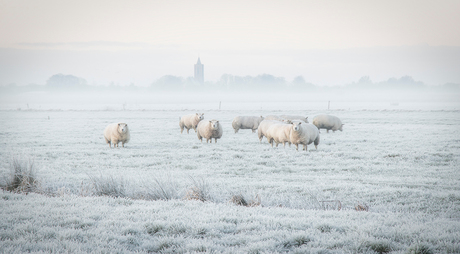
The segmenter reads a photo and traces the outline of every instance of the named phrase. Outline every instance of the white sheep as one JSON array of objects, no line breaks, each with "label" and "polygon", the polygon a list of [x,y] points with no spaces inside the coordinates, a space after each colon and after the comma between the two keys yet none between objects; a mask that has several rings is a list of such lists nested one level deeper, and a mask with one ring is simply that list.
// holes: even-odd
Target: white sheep
[{"label": "white sheep", "polygon": [[284,148],[286,143],[290,144],[291,146],[290,135],[291,124],[287,124],[282,122],[276,123],[275,123],[270,125],[267,130],[265,135],[268,141],[271,145],[273,148],[273,142],[275,142],[277,148],[279,143],[283,143]]},{"label": "white sheep", "polygon": [[214,120],[206,121],[201,121],[199,122],[196,130],[198,139],[202,142],[202,138],[205,138],[207,143],[210,140],[212,144],[212,138],[216,139],[215,140],[215,143],[217,143],[217,139],[219,139],[222,137],[223,131],[222,127],[218,120]]},{"label": "white sheep", "polygon": [[334,132],[338,130],[342,131],[343,124],[339,118],[335,116],[323,114],[314,117],[313,122],[314,125],[319,129],[326,129],[328,133],[330,129]]},{"label": "white sheep", "polygon": [[181,129],[181,135],[183,132],[184,128],[187,129],[187,133],[189,133],[189,129],[194,129],[196,133],[196,129],[199,122],[204,119],[204,113],[201,114],[197,113],[196,114],[192,114],[183,116],[179,118],[180,120],[179,125]]},{"label": "white sheep", "polygon": [[292,126],[291,124],[290,139],[291,143],[295,145],[297,150],[298,150],[298,145],[301,144],[303,145],[303,150],[307,151],[307,145],[313,143],[313,141],[315,146],[316,150],[318,145],[320,140],[319,131],[317,127],[315,125],[307,123],[302,123],[302,121],[293,121]]},{"label": "white sheep", "polygon": [[281,115],[280,117],[283,119],[288,120],[292,120],[290,121],[296,120],[300,120],[306,123],[310,123],[308,121],[308,117],[306,117],[298,115]]},{"label": "white sheep", "polygon": [[264,117],[260,116],[261,117],[255,116],[239,116],[235,117],[232,123],[232,126],[236,134],[240,129],[251,129],[253,133],[258,129],[259,125],[264,119]]},{"label": "white sheep", "polygon": [[264,120],[259,124],[258,131],[258,137],[260,142],[262,141],[263,137],[266,137],[266,134],[269,127],[273,124],[277,124],[281,123],[290,124],[293,122],[289,120],[284,120],[280,121],[276,120]]},{"label": "white sheep", "polygon": [[111,148],[112,143],[114,147],[118,147],[118,143],[121,142],[123,148],[125,143],[128,143],[130,139],[130,135],[128,127],[129,126],[125,123],[113,123],[108,125],[105,129],[103,133],[106,143],[108,143]]}]

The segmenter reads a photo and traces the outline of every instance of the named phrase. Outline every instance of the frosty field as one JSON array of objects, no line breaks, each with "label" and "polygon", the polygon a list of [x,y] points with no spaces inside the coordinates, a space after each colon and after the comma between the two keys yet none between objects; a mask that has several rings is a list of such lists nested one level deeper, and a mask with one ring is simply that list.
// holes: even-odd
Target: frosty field
[{"label": "frosty field", "polygon": [[[367,109],[344,103],[339,109],[327,110],[317,107],[299,107],[292,103],[267,104],[261,103],[223,105],[221,111],[216,104],[189,104],[127,105],[124,111],[119,105],[98,105],[86,108],[28,105],[19,110],[17,106],[3,106],[0,115],[0,177],[2,182],[9,177],[12,158],[33,159],[42,192],[23,195],[0,190],[0,253],[38,252],[67,253],[81,252],[96,253],[162,252],[167,253],[271,253],[282,252],[305,253],[460,253],[460,111],[458,106],[443,108],[404,106]],[[311,121],[319,112],[339,116],[344,124],[344,132],[320,132],[321,140],[317,150],[310,144],[307,152],[296,151],[294,146],[271,148],[265,138],[260,144],[256,134],[247,129],[235,134],[230,123],[235,116],[280,114],[307,115]],[[224,127],[223,137],[214,144],[200,143],[194,131],[181,134],[178,123],[180,115],[203,112],[206,120],[218,119]],[[131,139],[124,148],[110,149],[103,139],[102,130],[111,122],[127,122],[130,128]],[[95,183],[108,183],[118,188],[120,197],[105,196],[95,190]],[[254,206],[241,206],[230,200],[239,194]],[[204,202],[190,198],[190,192],[197,189],[202,191]]]}]

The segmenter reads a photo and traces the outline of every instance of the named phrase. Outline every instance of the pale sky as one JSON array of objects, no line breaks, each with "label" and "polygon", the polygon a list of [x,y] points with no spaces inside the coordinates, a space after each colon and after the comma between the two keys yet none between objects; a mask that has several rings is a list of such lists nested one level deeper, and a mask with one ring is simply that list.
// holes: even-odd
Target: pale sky
[{"label": "pale sky", "polygon": [[[364,49],[382,49],[398,47],[445,46],[460,47],[460,1],[407,1],[213,1],[136,1],[102,0],[78,1],[46,0],[0,0],[0,49],[21,49],[48,50],[51,59],[61,52],[97,50],[96,55],[101,51],[120,52],[128,50],[144,50],[153,58],[159,57],[148,68],[158,67],[158,72],[150,76],[142,72],[149,60],[138,59],[141,66],[135,71],[137,76],[143,76],[143,81],[131,77],[133,83],[151,82],[163,75],[192,76],[194,70],[182,70],[187,64],[193,65],[199,55],[205,67],[205,79],[216,80],[224,73],[239,75],[255,75],[266,73],[289,78],[302,74],[307,81],[327,84],[344,83],[372,73],[366,69],[352,77],[338,70],[335,82],[329,79],[330,74],[309,77],[312,71],[301,71],[302,66],[308,68],[307,59],[296,59],[296,52],[324,52],[326,58],[332,59],[324,73],[338,67],[338,61],[349,61],[333,54],[337,50]],[[106,82],[111,79],[110,66],[106,66],[109,72],[100,72],[100,77],[93,71],[85,70],[84,63],[71,63],[74,69],[55,63],[56,68],[43,59],[45,65],[50,65],[49,69],[43,72],[43,76],[64,71],[97,82]],[[386,71],[386,66],[381,73],[382,78],[390,78],[401,74]],[[1,59],[0,66],[8,66],[8,59]],[[246,63],[248,68],[234,67],[242,62]],[[416,75],[426,70],[419,70],[404,75]],[[460,80],[439,80],[439,82],[460,82]],[[15,82],[13,77],[4,80],[0,82]],[[24,67],[31,65],[24,56]],[[129,83],[129,77],[120,83]],[[451,79],[460,78],[453,73]],[[121,64],[112,62],[115,68]],[[15,59],[19,68],[22,64]],[[378,74],[376,65],[373,73]],[[411,72],[409,65],[406,72]]]}]

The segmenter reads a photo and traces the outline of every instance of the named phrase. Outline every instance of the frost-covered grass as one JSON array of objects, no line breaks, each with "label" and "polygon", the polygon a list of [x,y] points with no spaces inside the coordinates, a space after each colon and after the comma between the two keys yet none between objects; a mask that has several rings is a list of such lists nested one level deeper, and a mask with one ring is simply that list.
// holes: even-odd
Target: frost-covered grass
[{"label": "frost-covered grass", "polygon": [[[178,111],[175,106],[164,105],[163,110],[130,110],[0,111],[0,179],[10,176],[11,158],[20,153],[33,157],[42,194],[32,193],[26,195],[0,191],[0,250],[6,253],[23,252],[180,252],[270,253],[274,252],[325,253],[460,253],[460,128],[460,110],[336,110],[328,112],[340,117],[345,124],[343,132],[329,133],[322,131],[318,151],[311,144],[306,152],[296,151],[294,147],[271,148],[265,139],[260,144],[257,135],[246,129],[234,134],[230,124],[234,116],[242,115],[292,114],[313,116],[326,111],[314,110],[308,111],[282,107],[278,110],[266,110],[257,108],[220,110],[205,110],[199,105]],[[224,134],[217,144],[199,143],[195,133],[181,134],[178,122],[179,116],[196,111],[205,112],[205,120],[218,119],[223,124]],[[132,140],[124,148],[110,149],[103,139],[102,132],[107,124],[118,121],[129,123]]]}]

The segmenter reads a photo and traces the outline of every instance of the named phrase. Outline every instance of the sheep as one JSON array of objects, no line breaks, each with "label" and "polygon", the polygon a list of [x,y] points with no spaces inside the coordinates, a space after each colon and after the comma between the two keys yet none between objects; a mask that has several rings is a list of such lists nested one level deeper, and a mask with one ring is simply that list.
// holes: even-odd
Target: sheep
[{"label": "sheep", "polygon": [[288,120],[300,120],[306,123],[310,123],[308,121],[308,117],[301,116],[297,115],[283,115],[279,116],[283,119]]},{"label": "sheep", "polygon": [[187,133],[189,133],[189,129],[193,129],[192,128],[196,131],[197,126],[200,121],[204,119],[204,113],[201,114],[197,113],[196,114],[192,114],[183,116],[179,118],[179,125],[181,129],[181,135],[183,132],[184,128],[187,129]]},{"label": "sheep", "polygon": [[264,120],[259,124],[258,131],[258,136],[260,143],[265,135],[266,138],[266,134],[269,127],[273,124],[282,123],[290,124],[293,123],[289,120],[284,120],[280,121],[276,120]]},{"label": "sheep", "polygon": [[316,150],[320,140],[319,132],[318,128],[314,125],[313,124],[305,123],[302,124],[302,121],[293,121],[292,126],[291,124],[290,139],[291,143],[295,145],[296,146],[296,150],[298,150],[298,145],[301,144],[303,145],[303,150],[307,151],[307,145],[312,143],[313,141],[314,143]]},{"label": "sheep", "polygon": [[314,125],[319,129],[326,129],[328,133],[330,129],[334,132],[338,130],[342,131],[343,124],[339,118],[335,116],[323,114],[314,117],[313,122]]},{"label": "sheep", "polygon": [[290,136],[290,132],[291,126],[292,125],[281,122],[277,123],[275,123],[269,126],[267,130],[265,135],[268,141],[271,145],[273,148],[273,142],[275,142],[277,148],[279,143],[283,143],[284,148],[287,141],[291,146]]},{"label": "sheep", "polygon": [[113,123],[108,125],[105,129],[103,133],[105,140],[109,145],[110,148],[113,143],[114,147],[118,147],[118,143],[121,142],[123,148],[125,143],[128,143],[130,139],[130,135],[128,127],[129,126],[125,123]]},{"label": "sheep", "polygon": [[218,120],[214,120],[206,121],[201,121],[199,122],[196,130],[198,139],[202,142],[202,138],[206,138],[206,140],[207,144],[209,140],[210,140],[212,144],[212,138],[216,139],[215,140],[215,143],[217,143],[217,139],[219,139],[222,137],[223,131],[222,127]]},{"label": "sheep", "polygon": [[239,116],[235,117],[232,123],[232,126],[236,134],[240,129],[252,129],[253,134],[257,129],[258,129],[259,125],[264,119],[264,117],[260,116],[261,117],[253,116]]}]

